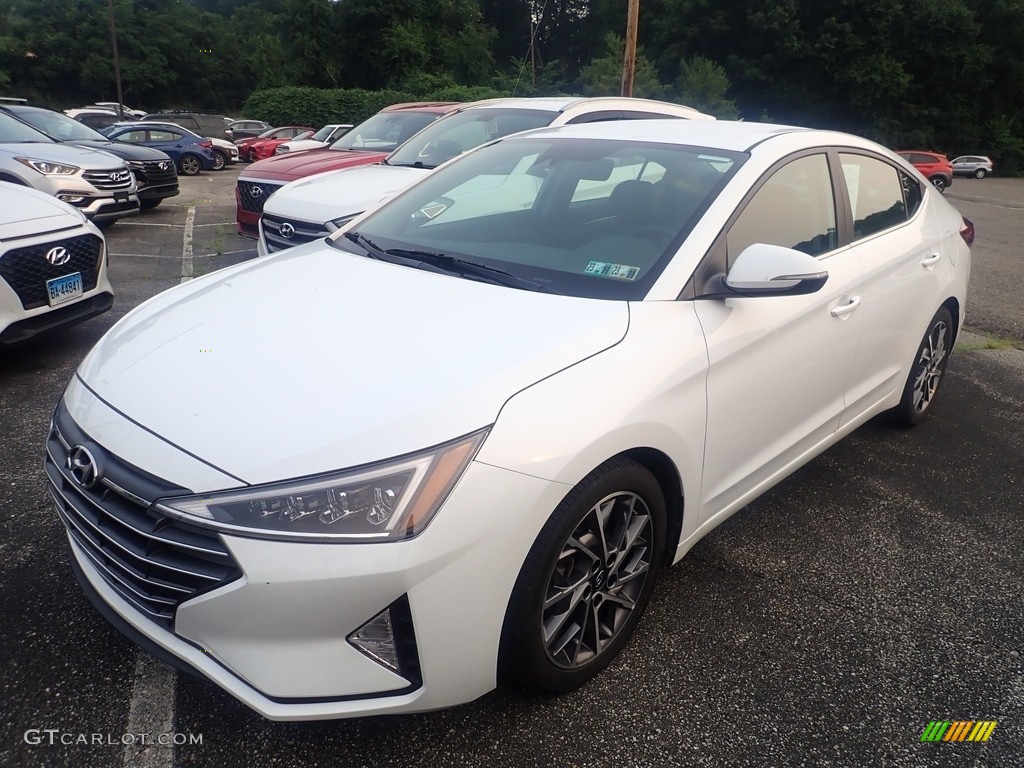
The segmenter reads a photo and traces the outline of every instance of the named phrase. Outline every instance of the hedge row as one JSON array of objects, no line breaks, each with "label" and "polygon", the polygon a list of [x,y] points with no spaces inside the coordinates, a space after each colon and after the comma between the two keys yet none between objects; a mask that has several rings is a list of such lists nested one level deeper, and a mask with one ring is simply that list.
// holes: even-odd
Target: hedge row
[{"label": "hedge row", "polygon": [[507,95],[490,87],[446,86],[426,92],[414,93],[397,90],[367,91],[360,89],[326,89],[298,86],[287,86],[254,91],[243,106],[243,113],[247,118],[263,120],[273,125],[306,125],[318,127],[331,123],[358,123],[389,105],[401,102],[420,101],[444,101],[465,102]]}]

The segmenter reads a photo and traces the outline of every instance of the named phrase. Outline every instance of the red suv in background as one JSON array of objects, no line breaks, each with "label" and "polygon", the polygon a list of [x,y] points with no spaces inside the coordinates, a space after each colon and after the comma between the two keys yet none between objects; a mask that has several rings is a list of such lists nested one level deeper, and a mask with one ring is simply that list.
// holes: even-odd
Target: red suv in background
[{"label": "red suv in background", "polygon": [[953,169],[952,164],[946,156],[935,152],[914,150],[901,150],[896,153],[909,162],[918,170],[942,193],[953,181]]},{"label": "red suv in background", "polygon": [[378,162],[426,126],[460,104],[454,102],[416,102],[389,106],[356,126],[327,148],[275,156],[255,162],[240,175],[236,188],[236,217],[239,234],[257,239],[259,221],[266,199],[280,187],[291,181],[319,173]]}]

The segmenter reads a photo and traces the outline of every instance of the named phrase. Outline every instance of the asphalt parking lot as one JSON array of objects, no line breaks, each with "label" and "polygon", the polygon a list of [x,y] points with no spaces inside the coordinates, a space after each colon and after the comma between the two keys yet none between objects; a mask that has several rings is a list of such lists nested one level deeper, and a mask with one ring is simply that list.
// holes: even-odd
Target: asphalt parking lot
[{"label": "asphalt parking lot", "polygon": [[[952,359],[941,398],[927,423],[909,432],[872,421],[729,520],[662,577],[640,629],[620,659],[588,686],[567,696],[542,698],[503,690],[452,710],[413,716],[310,723],[271,723],[206,682],[175,673],[130,644],[92,609],[71,575],[66,538],[43,483],[42,446],[51,411],[80,358],[113,322],[144,299],[192,277],[255,256],[254,243],[234,234],[233,184],[239,168],[181,179],[182,194],[147,214],[118,223],[107,232],[115,310],[42,343],[0,355],[0,577],[6,591],[0,605],[2,664],[0,766],[127,766],[424,766],[1024,766],[1024,569],[1024,320],[1024,179],[957,180],[946,196],[978,226],[966,334]],[[986,743],[921,743],[922,731],[933,720],[993,720],[999,723]],[[174,733],[186,740],[175,747],[142,745],[140,736]]]}]

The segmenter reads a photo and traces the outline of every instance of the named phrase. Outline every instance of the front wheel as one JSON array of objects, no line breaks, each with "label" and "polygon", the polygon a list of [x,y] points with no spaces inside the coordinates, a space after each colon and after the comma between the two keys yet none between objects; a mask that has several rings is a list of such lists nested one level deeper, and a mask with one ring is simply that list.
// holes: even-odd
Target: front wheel
[{"label": "front wheel", "polygon": [[987,175],[987,171],[983,168],[978,168],[974,173],[974,177],[978,179],[982,179]]},{"label": "front wheel", "polygon": [[932,184],[940,193],[944,193],[945,190],[948,185],[946,181],[943,177],[939,176],[935,176],[930,179]]},{"label": "front wheel", "polygon": [[558,693],[574,690],[596,675],[616,657],[633,633],[650,598],[663,555],[666,524],[665,500],[659,484],[649,470],[630,460],[616,458],[593,471],[563,499],[540,532],[521,569],[506,612],[499,657],[502,676],[530,688]]},{"label": "front wheel", "polygon": [[953,322],[951,314],[946,307],[941,307],[934,316],[920,344],[906,382],[900,403],[893,411],[893,415],[899,423],[905,426],[914,426],[924,421],[930,411],[939,390],[949,358],[953,341]]},{"label": "front wheel", "polygon": [[179,160],[179,173],[183,175],[190,176],[198,175],[202,169],[200,158],[191,154],[186,154]]},{"label": "front wheel", "polygon": [[215,150],[214,153],[215,157],[214,162],[214,170],[217,171],[223,170],[227,163],[228,162],[227,157],[223,152]]}]

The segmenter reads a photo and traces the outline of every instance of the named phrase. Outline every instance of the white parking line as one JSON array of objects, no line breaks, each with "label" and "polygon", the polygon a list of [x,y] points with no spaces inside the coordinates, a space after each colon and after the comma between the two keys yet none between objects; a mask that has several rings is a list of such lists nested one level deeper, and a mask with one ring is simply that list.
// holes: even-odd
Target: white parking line
[{"label": "white parking line", "polygon": [[[136,655],[133,689],[125,734],[134,736],[134,743],[126,744],[122,760],[122,768],[172,768],[174,760],[174,747],[170,736],[173,732],[176,677],[176,671],[170,666],[138,648]],[[160,741],[172,742],[161,745]],[[161,739],[164,734],[169,735]]]},{"label": "white parking line", "polygon": [[192,279],[193,275],[193,232],[195,213],[195,206],[190,206],[187,211],[183,239],[182,266],[180,283],[184,283]]}]

